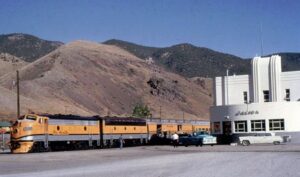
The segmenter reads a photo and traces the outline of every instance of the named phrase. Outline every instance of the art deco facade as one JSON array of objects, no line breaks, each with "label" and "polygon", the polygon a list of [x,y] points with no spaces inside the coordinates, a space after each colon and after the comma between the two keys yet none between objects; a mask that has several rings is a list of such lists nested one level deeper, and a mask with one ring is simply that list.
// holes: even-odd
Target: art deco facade
[{"label": "art deco facade", "polygon": [[247,133],[268,132],[275,132],[280,134],[284,134],[290,132],[300,134],[300,71],[282,72],[281,67],[281,57],[277,55],[267,57],[256,57],[251,61],[252,69],[251,75],[235,75],[220,77],[216,77],[214,81],[214,105],[210,110],[213,133],[218,134]]}]

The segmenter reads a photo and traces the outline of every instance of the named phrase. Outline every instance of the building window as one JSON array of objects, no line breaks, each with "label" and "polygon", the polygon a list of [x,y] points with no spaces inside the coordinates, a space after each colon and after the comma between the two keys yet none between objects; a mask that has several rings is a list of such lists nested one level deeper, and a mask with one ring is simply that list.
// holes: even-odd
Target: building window
[{"label": "building window", "polygon": [[285,99],[286,101],[290,101],[290,89],[285,89],[286,94]]},{"label": "building window", "polygon": [[252,120],[251,123],[251,131],[265,131],[265,120]]},{"label": "building window", "polygon": [[213,126],[214,133],[220,133],[221,131],[220,126],[220,122],[215,122],[214,121]]},{"label": "building window", "polygon": [[269,90],[264,90],[263,92],[264,98],[264,102],[269,102],[270,101],[269,96]]},{"label": "building window", "polygon": [[247,91],[244,91],[243,94],[244,103],[246,103],[247,105],[248,101],[248,96]]},{"label": "building window", "polygon": [[235,132],[247,132],[247,121],[235,121]]},{"label": "building window", "polygon": [[282,130],[286,129],[284,127],[284,119],[270,119],[269,122],[269,127],[270,131]]}]

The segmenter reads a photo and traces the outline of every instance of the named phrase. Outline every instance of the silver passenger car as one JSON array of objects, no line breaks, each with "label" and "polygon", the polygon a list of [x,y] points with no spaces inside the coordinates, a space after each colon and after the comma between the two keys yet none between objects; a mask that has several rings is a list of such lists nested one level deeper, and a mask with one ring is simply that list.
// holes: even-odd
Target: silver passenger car
[{"label": "silver passenger car", "polygon": [[257,134],[246,136],[240,136],[239,139],[239,144],[246,146],[250,145],[251,144],[257,144],[272,143],[276,145],[281,143],[283,142],[283,138],[280,136],[276,136],[275,133],[257,133]]}]

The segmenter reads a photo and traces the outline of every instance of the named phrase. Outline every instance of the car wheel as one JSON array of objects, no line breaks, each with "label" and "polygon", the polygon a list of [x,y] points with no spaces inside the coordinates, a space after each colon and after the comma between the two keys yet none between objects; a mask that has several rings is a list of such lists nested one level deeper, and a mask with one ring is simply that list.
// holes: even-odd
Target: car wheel
[{"label": "car wheel", "polygon": [[188,145],[189,144],[185,143],[185,147],[188,147]]},{"label": "car wheel", "polygon": [[242,143],[243,146],[249,146],[250,144],[251,143],[247,140],[243,140]]},{"label": "car wheel", "polygon": [[211,146],[214,146],[212,143]]},{"label": "car wheel", "polygon": [[273,144],[275,145],[279,145],[281,143],[278,141],[274,141]]}]

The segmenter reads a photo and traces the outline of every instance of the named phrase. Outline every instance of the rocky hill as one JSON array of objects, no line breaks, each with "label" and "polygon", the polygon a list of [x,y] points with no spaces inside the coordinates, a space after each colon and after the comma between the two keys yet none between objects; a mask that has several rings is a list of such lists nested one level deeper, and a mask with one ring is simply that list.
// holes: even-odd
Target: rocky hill
[{"label": "rocky hill", "polygon": [[[231,74],[250,74],[250,62],[248,59],[244,59],[228,54],[221,53],[207,48],[194,46],[190,44],[180,44],[165,48],[151,47],[144,46],[116,39],[105,41],[104,44],[115,45],[128,51],[139,58],[148,60],[151,59],[158,65],[162,66],[166,69],[186,77],[212,77],[226,75],[226,69],[230,69]],[[41,57],[60,47],[64,43],[44,40],[31,35],[18,33],[13,33],[15,34],[0,35],[0,53],[6,53],[17,57],[28,62],[32,62]],[[300,70],[300,53],[279,53],[282,57],[283,67],[283,71],[287,71]]]},{"label": "rocky hill", "polygon": [[125,41],[115,40],[109,40],[103,43],[117,46],[129,51],[138,57],[145,59],[151,58],[158,64],[171,71],[181,75],[185,77],[210,77],[221,76],[226,74],[226,69],[230,68],[232,73],[241,74],[250,73],[249,63],[250,62],[236,56],[215,51],[207,48],[201,47],[197,47],[193,45],[189,44],[180,44],[169,47],[161,48],[156,48],[143,46],[131,43]]},{"label": "rocky hill", "polygon": [[[21,103],[22,113],[34,111],[40,113],[58,113],[69,114],[92,115],[98,114],[103,115],[130,115],[134,107],[138,104],[143,104],[148,105],[154,117],[159,117],[160,107],[163,118],[169,118],[182,119],[183,111],[185,114],[185,119],[208,119],[208,114],[209,107],[212,103],[211,92],[204,88],[203,81],[192,80],[188,80],[181,76],[167,71],[160,67],[146,62],[124,50],[114,46],[106,45],[83,41],[77,41],[60,47],[47,55],[33,62],[28,64],[20,69],[20,77]],[[0,77],[0,116],[14,115],[16,107],[15,88],[11,83],[15,78],[15,73],[11,73]]]},{"label": "rocky hill", "polygon": [[14,33],[12,34],[0,35],[0,53],[7,53],[20,58],[21,59],[27,62],[31,62],[47,54],[64,44],[60,42],[50,41],[44,40],[31,35],[18,33]]},{"label": "rocky hill", "polygon": [[[115,40],[109,40],[103,43],[117,46],[124,49],[141,58],[146,59],[152,58],[156,63],[171,71],[179,74],[186,77],[209,77],[222,76],[226,74],[226,69],[230,68],[230,73],[241,74],[250,74],[250,59],[243,59],[236,56],[215,51],[207,48],[199,47],[194,46],[190,44],[180,44],[169,47],[163,48],[157,48],[144,46],[124,41],[113,39]],[[300,53],[273,53],[282,56],[282,67],[283,71],[291,71],[300,70]]]}]

